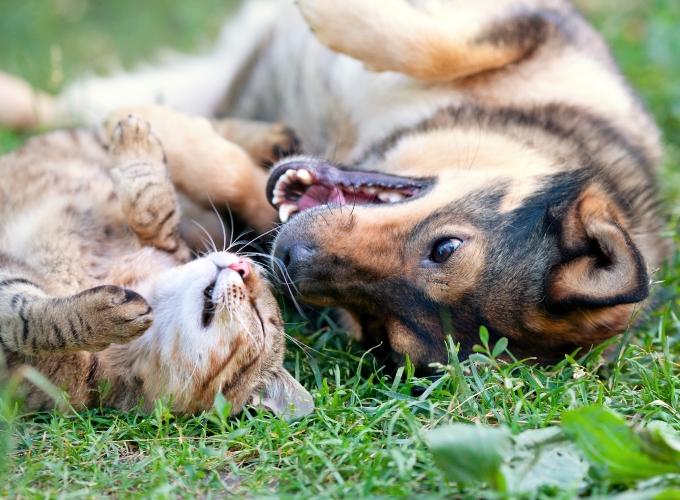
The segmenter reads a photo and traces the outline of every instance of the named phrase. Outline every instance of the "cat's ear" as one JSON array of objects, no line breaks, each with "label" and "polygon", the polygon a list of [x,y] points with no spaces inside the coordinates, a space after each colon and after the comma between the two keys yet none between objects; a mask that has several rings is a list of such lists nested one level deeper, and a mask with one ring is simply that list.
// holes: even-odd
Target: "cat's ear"
[{"label": "cat's ear", "polygon": [[293,378],[282,366],[273,373],[272,377],[266,385],[251,398],[250,402],[253,406],[257,406],[281,416],[284,418],[295,418],[310,414],[314,409],[313,399],[306,389]]}]

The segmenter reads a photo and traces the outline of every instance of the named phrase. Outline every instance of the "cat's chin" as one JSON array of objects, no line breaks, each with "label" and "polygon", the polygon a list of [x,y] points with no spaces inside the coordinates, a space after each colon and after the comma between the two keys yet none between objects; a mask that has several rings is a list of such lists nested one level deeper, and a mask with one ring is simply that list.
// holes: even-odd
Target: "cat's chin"
[{"label": "cat's chin", "polygon": [[154,309],[154,323],[142,336],[121,349],[126,352],[118,357],[127,357],[140,379],[144,380],[144,397],[149,400],[172,395],[174,409],[181,412],[195,413],[211,408],[217,393],[222,393],[232,404],[232,412],[237,414],[252,397],[254,389],[261,381],[261,374],[282,363],[284,337],[283,324],[276,301],[266,282],[263,271],[250,261],[228,253],[215,253],[169,270],[137,287]]}]

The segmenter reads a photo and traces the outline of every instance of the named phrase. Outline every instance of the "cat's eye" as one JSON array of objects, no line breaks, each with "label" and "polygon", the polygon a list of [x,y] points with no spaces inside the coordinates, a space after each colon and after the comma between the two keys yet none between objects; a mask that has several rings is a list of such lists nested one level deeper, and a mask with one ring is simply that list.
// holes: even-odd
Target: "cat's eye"
[{"label": "cat's eye", "polygon": [[438,264],[445,263],[457,249],[462,244],[462,240],[455,238],[447,238],[439,241],[435,244],[430,255],[430,260]]}]

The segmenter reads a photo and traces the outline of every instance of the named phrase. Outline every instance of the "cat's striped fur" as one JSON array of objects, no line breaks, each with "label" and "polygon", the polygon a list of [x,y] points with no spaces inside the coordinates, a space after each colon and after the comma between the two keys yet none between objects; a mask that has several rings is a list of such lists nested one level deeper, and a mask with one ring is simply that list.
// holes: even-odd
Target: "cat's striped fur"
[{"label": "cat's striped fur", "polygon": [[[175,410],[194,413],[210,408],[218,391],[233,403],[233,414],[254,398],[271,409],[284,410],[292,401],[298,414],[309,412],[313,406],[308,393],[283,369],[284,335],[280,312],[261,268],[234,254],[218,252],[190,262],[187,244],[179,237],[180,212],[163,149],[146,120],[131,115],[117,124],[110,142],[102,130],[60,131],[30,139],[21,149],[0,159],[0,342],[11,371],[23,364],[33,365],[55,384],[66,390],[75,409],[101,404],[127,410],[143,401],[144,408],[151,409],[155,398],[172,396]],[[47,409],[55,404],[47,395],[27,384],[27,406],[32,409]],[[177,126],[168,141],[178,141],[193,124],[190,118],[173,117]],[[99,392],[103,384],[108,385],[106,393]],[[198,169],[202,159],[194,156]],[[205,140],[223,140],[216,135]]]}]

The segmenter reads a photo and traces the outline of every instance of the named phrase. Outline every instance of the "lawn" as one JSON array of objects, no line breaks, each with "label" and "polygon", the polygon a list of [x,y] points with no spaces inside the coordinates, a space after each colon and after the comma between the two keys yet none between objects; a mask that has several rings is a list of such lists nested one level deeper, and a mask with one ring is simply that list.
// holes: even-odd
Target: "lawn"
[{"label": "lawn", "polygon": [[[219,498],[233,496],[247,498],[540,498],[609,497],[625,499],[680,498],[679,440],[650,431],[664,424],[663,435],[680,430],[678,358],[680,354],[679,261],[658,272],[657,303],[626,335],[614,360],[604,360],[601,350],[576,354],[549,370],[495,360],[495,352],[479,352],[474,360],[457,363],[453,347],[450,364],[435,381],[415,378],[408,366],[389,376],[377,369],[370,354],[362,352],[325,314],[309,325],[288,312],[288,332],[306,347],[290,343],[286,366],[314,394],[317,411],[311,416],[288,423],[254,410],[237,419],[224,419],[225,408],[193,418],[176,416],[160,401],[152,415],[98,410],[77,414],[53,412],[22,416],[12,385],[0,378],[0,496],[15,498]],[[41,89],[57,92],[64,82],[86,72],[102,73],[142,61],[152,62],[162,47],[194,52],[207,48],[235,3],[223,0],[146,0],[4,0],[0,5],[0,69],[20,75]],[[643,97],[663,129],[667,155],[658,176],[669,219],[669,233],[676,236],[680,214],[680,3],[676,0],[581,0],[580,4],[608,40],[625,73]],[[435,455],[427,443],[429,430],[458,423],[479,423],[482,430],[470,426],[433,436]],[[0,129],[0,153],[18,146],[24,138]],[[636,433],[596,406],[606,406],[637,426],[651,425]],[[445,475],[434,461],[452,466]],[[505,484],[514,477],[521,486]],[[592,414],[577,409],[592,406]]]}]

